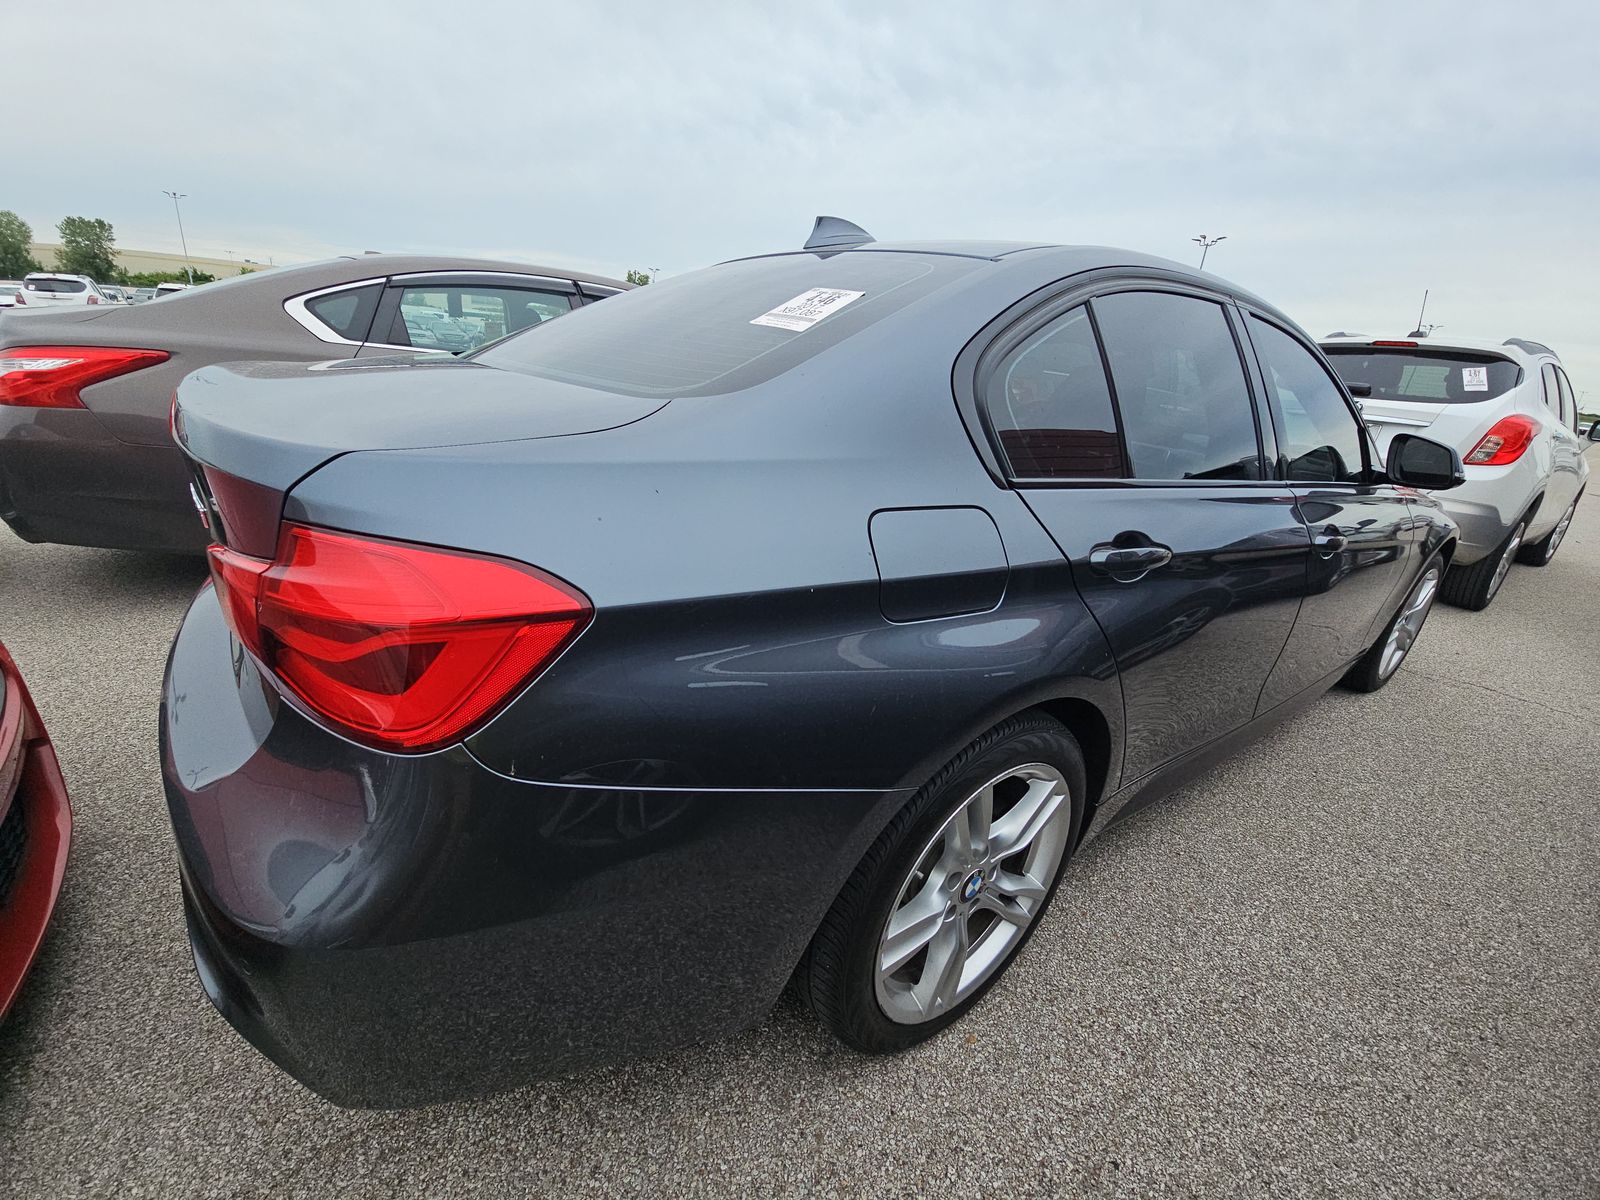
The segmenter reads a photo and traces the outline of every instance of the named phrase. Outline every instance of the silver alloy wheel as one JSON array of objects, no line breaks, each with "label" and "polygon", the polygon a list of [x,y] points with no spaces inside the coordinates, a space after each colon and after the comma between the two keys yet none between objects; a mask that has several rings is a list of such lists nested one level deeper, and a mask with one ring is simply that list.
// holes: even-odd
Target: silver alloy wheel
[{"label": "silver alloy wheel", "polygon": [[1514,530],[1500,559],[1495,568],[1488,592],[1488,598],[1496,595],[1522,543],[1526,526],[1524,522]]},{"label": "silver alloy wheel", "polygon": [[1551,536],[1544,557],[1545,563],[1553,558],[1560,544],[1574,517],[1577,501],[1575,500],[1561,518]]},{"label": "silver alloy wheel", "polygon": [[1380,678],[1386,679],[1398,669],[1419,634],[1438,591],[1442,571],[1436,566],[1425,572],[1390,631],[1379,664]]},{"label": "silver alloy wheel", "polygon": [[942,1015],[970,995],[1003,964],[1039,911],[1066,852],[1072,813],[1070,789],[1062,773],[1048,764],[1032,763],[1010,769],[977,789],[950,816],[923,849],[901,887],[881,935],[875,961],[876,996],[883,1013],[898,1024],[918,1024]]}]

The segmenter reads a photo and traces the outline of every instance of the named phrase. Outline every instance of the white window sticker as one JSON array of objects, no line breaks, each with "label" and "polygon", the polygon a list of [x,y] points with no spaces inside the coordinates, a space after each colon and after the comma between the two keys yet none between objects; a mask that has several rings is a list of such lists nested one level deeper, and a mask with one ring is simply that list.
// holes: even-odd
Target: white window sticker
[{"label": "white window sticker", "polygon": [[752,320],[752,324],[775,327],[793,331],[803,331],[845,306],[864,296],[865,292],[823,288],[813,288]]},{"label": "white window sticker", "polygon": [[1464,391],[1488,391],[1487,366],[1468,366],[1462,368],[1462,382]]}]

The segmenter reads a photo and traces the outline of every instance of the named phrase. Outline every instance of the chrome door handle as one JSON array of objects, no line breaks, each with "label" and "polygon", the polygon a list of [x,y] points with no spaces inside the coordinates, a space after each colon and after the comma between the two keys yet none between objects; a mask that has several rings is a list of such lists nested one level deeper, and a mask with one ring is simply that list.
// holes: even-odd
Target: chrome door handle
[{"label": "chrome door handle", "polygon": [[1312,546],[1323,557],[1330,557],[1345,550],[1349,543],[1349,538],[1331,528],[1312,535]]},{"label": "chrome door handle", "polygon": [[1172,560],[1173,554],[1169,548],[1161,546],[1119,547],[1111,545],[1101,545],[1093,548],[1088,557],[1091,568],[1121,578],[1130,576],[1136,578],[1151,570],[1165,565]]}]

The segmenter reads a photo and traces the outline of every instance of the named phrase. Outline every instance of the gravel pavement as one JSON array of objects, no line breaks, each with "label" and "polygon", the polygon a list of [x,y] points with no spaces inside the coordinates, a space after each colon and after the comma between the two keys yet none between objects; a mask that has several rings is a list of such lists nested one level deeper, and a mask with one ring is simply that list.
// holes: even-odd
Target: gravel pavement
[{"label": "gravel pavement", "polygon": [[165,648],[202,571],[193,561],[23,544],[0,530],[0,627],[51,726],[75,801],[77,825],[66,889],[40,964],[0,1034],[0,1197],[477,1195],[1600,1196],[1600,504],[1590,499],[1550,569],[1516,568],[1487,613],[1436,608],[1409,664],[1376,696],[1333,693],[1241,755],[1101,838],[1077,859],[1038,937],[985,1004],[933,1043],[894,1060],[863,1059],[834,1045],[791,998],[759,1029],[695,1049],[477,1102],[401,1113],[347,1113],[321,1102],[259,1056],[210,1009],[192,975],[158,773],[154,720]]}]

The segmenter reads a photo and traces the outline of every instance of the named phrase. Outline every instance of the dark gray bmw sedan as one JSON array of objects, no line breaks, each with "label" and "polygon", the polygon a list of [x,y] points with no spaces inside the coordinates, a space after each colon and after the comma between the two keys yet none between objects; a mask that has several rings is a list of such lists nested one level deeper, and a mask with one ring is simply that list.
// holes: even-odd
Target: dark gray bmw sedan
[{"label": "dark gray bmw sedan", "polygon": [[1455,528],[1420,487],[1452,487],[1462,467],[1449,447],[1401,436],[1380,463],[1348,396],[1309,337],[1266,301],[1174,263],[1123,250],[1006,243],[877,244],[846,223],[824,221],[805,250],[731,262],[636,291],[456,360],[206,366],[180,385],[174,422],[209,529],[212,574],[176,634],[161,704],[161,754],[195,959],[206,994],[253,1045],[316,1091],[341,1104],[390,1107],[468,1095],[753,1025],[795,975],[819,1018],[853,1048],[892,1053],[932,1036],[981,1000],[1036,929],[1076,848],[1141,803],[1337,683],[1372,691],[1393,676],[1422,627],[1455,544]]},{"label": "dark gray bmw sedan", "polygon": [[25,541],[199,553],[206,544],[189,492],[187,464],[169,434],[171,392],[186,374],[206,364],[242,359],[302,362],[414,352],[460,353],[627,289],[628,283],[602,277],[505,262],[434,256],[369,254],[268,270],[174,293],[147,304],[8,310],[0,321],[0,516]]}]

